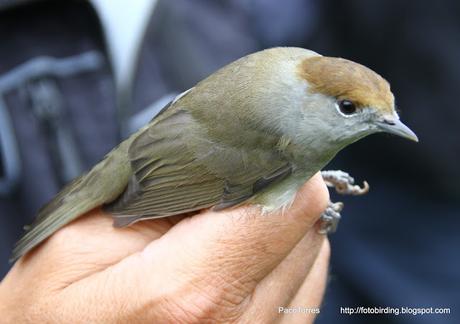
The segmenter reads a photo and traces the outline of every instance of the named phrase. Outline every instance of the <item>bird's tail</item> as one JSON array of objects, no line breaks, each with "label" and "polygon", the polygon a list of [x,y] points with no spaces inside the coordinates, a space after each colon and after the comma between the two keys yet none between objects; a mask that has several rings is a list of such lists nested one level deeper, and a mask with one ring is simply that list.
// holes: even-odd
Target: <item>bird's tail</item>
[{"label": "bird's tail", "polygon": [[16,244],[9,262],[13,262],[35,247],[59,229],[79,216],[97,206],[97,202],[92,199],[87,199],[86,195],[80,188],[85,177],[84,175],[77,178],[70,183],[52,200],[40,210],[36,219],[31,225],[25,226],[26,232],[20,240]]},{"label": "bird's tail", "polygon": [[36,219],[30,226],[25,227],[26,233],[15,245],[10,262],[13,262],[35,247],[59,229],[85,213],[96,207],[113,200],[123,191],[130,177],[130,168],[126,156],[126,148],[129,147],[129,141],[124,141],[120,146],[110,153],[89,172],[73,180],[47,204],[40,210]]}]

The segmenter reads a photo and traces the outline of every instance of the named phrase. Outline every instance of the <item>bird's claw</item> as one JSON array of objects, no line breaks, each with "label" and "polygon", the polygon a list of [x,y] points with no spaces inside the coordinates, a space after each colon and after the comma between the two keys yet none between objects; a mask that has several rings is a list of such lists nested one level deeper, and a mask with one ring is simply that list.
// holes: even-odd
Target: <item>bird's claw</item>
[{"label": "bird's claw", "polygon": [[321,172],[323,179],[328,187],[334,187],[337,193],[347,195],[361,195],[366,194],[369,190],[369,185],[365,180],[362,187],[354,184],[354,179],[348,173],[338,170],[329,170],[327,171],[323,171]]},{"label": "bird's claw", "polygon": [[[322,171],[321,173],[324,181],[328,187],[334,187],[337,193],[345,195],[361,195],[366,194],[369,190],[369,185],[365,180],[362,187],[354,184],[354,179],[348,173],[338,170],[329,170],[327,171]],[[333,203],[329,202],[328,206],[321,216],[321,224],[318,233],[325,234],[333,233],[337,230],[338,224],[341,218],[340,212],[341,212],[344,206],[342,202]]]},{"label": "bird's claw", "polygon": [[344,206],[342,202],[332,203],[330,200],[328,206],[322,214],[320,218],[321,222],[320,227],[318,231],[319,234],[326,234],[333,233],[336,231],[341,217],[340,213]]}]

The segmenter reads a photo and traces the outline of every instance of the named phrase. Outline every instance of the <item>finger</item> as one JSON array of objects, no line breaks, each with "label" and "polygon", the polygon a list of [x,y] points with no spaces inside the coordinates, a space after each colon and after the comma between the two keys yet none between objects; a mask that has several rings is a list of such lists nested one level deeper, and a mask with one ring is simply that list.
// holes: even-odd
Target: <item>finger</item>
[{"label": "finger", "polygon": [[113,228],[111,217],[100,209],[95,209],[60,230],[38,247],[19,260],[15,265],[13,272],[33,272],[42,274],[40,283],[49,288],[49,281],[53,282],[54,288],[58,289],[66,286],[73,282],[86,277],[118,262],[129,255],[143,250],[147,245],[167,232],[174,225],[167,219],[141,222],[125,228]]},{"label": "finger", "polygon": [[[244,207],[219,213],[209,211],[181,221],[162,237],[148,245],[141,253],[135,253],[104,271],[96,273],[73,284],[62,291],[60,295],[67,300],[76,293],[94,299],[90,304],[94,307],[92,314],[104,314],[108,302],[114,311],[111,316],[128,320],[133,319],[133,314],[142,314],[142,319],[148,320],[166,318],[173,315],[183,314],[182,320],[189,318],[212,318],[217,314],[228,320],[233,315],[238,316],[256,285],[282,261],[313,225],[327,205],[328,199],[327,190],[321,177],[316,174],[300,191],[290,208],[283,213],[279,212],[261,216],[259,207]],[[170,318],[178,323],[180,318]],[[96,289],[97,295],[91,295]]]},{"label": "finger", "polygon": [[316,317],[319,313],[327,282],[330,253],[330,246],[328,240],[324,240],[321,247],[319,254],[312,267],[311,270],[300,288],[287,307],[289,309],[298,311],[287,313],[288,314],[281,313],[281,323],[292,324],[299,323],[313,323]]},{"label": "finger", "polygon": [[142,277],[142,283],[136,291],[138,299],[151,299],[163,294],[182,292],[183,299],[174,299],[175,307],[185,309],[193,309],[205,317],[217,307],[222,307],[238,312],[259,282],[271,272],[290,252],[313,226],[327,205],[328,199],[327,189],[319,173],[302,187],[291,207],[283,212],[277,212],[261,216],[260,208],[248,206],[222,212],[207,211],[191,218],[184,219],[163,236],[148,246],[140,253],[131,256],[110,269],[112,273],[123,276],[117,283],[128,289]]},{"label": "finger", "polygon": [[[258,284],[251,298],[251,302],[245,315],[248,319],[258,318],[260,322],[268,323],[276,317],[278,317],[280,307],[287,307],[295,296],[306,279],[318,257],[324,242],[327,238],[326,236],[317,234],[317,228],[311,228],[304,237],[284,260],[266,277]],[[310,292],[311,295],[315,293]]]},{"label": "finger", "polygon": [[278,211],[265,215],[261,215],[260,208],[252,206],[241,207],[227,212],[207,212],[185,220],[177,225],[157,242],[146,249],[144,256],[153,261],[152,266],[161,265],[156,262],[155,254],[162,248],[175,248],[181,257],[175,258],[177,262],[176,266],[180,269],[185,265],[197,272],[200,277],[203,272],[208,276],[214,274],[219,278],[231,278],[234,282],[256,284],[269,273],[286,257],[318,219],[326,207],[328,200],[328,191],[319,173],[301,188],[290,208],[284,211]]}]

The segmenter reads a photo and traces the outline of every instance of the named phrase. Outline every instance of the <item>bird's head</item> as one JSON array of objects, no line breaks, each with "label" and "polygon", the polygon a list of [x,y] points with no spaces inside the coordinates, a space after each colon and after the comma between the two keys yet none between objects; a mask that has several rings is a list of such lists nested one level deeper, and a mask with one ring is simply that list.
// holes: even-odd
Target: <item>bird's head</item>
[{"label": "bird's head", "polygon": [[324,129],[326,127],[332,141],[346,145],[372,133],[385,132],[397,135],[414,141],[418,141],[416,134],[401,122],[395,109],[394,98],[387,81],[375,72],[364,66],[345,59],[322,56],[314,56],[303,59],[298,68],[300,77],[308,83],[306,99],[307,103],[308,115],[321,120]]}]

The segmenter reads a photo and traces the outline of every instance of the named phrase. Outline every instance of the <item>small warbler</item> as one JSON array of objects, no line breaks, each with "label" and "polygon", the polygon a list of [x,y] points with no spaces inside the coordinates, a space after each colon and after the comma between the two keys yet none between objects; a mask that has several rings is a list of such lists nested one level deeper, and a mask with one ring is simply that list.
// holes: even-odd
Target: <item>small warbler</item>
[{"label": "small warbler", "polygon": [[266,212],[280,209],[291,202],[300,186],[321,169],[344,147],[368,135],[379,132],[387,132],[417,141],[416,135],[401,122],[395,110],[394,97],[387,81],[370,69],[346,59],[322,56],[312,51],[299,48],[273,48],[246,56],[222,68],[173,100],[148,124],[116,147],[88,172],[69,183],[60,193],[39,211],[37,218],[15,247],[12,260],[19,258],[62,227],[86,212],[100,205],[113,215],[115,227],[126,226],[140,220],[164,217],[212,207],[219,210],[247,203],[261,205]]}]

